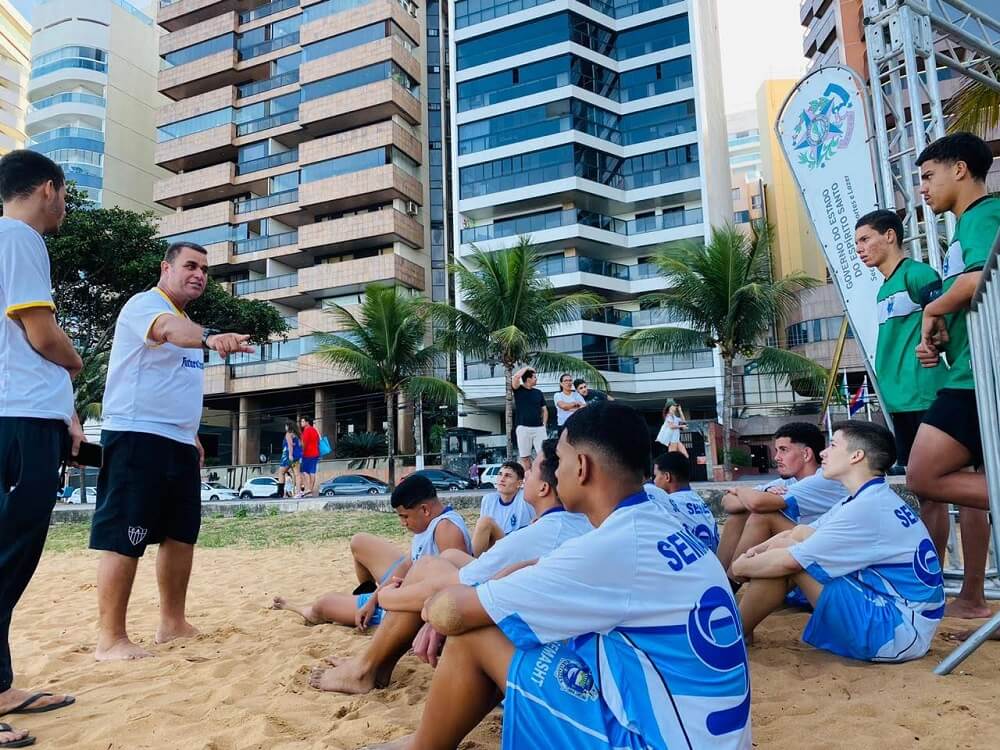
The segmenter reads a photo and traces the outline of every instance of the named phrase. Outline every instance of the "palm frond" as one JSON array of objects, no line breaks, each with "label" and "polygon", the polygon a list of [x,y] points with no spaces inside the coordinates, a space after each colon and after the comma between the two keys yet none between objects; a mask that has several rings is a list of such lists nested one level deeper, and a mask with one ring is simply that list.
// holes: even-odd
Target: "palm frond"
[{"label": "palm frond", "polygon": [[429,376],[413,376],[407,379],[404,391],[411,399],[422,398],[436,404],[447,404],[452,405],[456,403],[459,396],[463,395],[461,390],[455,384],[443,379]]},{"label": "palm frond", "polygon": [[756,372],[761,375],[778,376],[786,376],[797,392],[803,395],[819,395],[823,393],[829,374],[829,370],[820,366],[810,359],[797,353],[773,347],[760,347],[751,361],[756,364]]},{"label": "palm frond", "polygon": [[[948,101],[944,107],[946,116],[950,117],[949,132],[970,131],[985,139],[989,139],[990,133],[1000,128],[1000,92],[981,82],[969,79]],[[990,63],[996,79],[1000,80],[1000,61]]]},{"label": "palm frond", "polygon": [[528,363],[538,371],[551,374],[559,374],[566,372],[577,377],[583,377],[591,384],[606,390],[608,386],[607,380],[599,370],[582,359],[563,353],[546,351],[532,353],[528,358]]},{"label": "palm frond", "polygon": [[687,328],[663,326],[659,327],[629,331],[619,339],[617,347],[619,353],[625,356],[635,356],[651,354],[678,354],[687,353],[707,348],[708,343],[703,332]]}]

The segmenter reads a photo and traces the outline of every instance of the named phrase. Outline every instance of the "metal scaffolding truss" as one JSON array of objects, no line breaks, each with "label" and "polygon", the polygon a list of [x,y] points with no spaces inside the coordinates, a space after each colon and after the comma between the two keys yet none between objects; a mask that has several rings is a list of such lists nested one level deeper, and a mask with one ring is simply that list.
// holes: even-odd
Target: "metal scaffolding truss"
[{"label": "metal scaffolding truss", "polygon": [[944,135],[946,128],[939,88],[938,67],[943,66],[1000,91],[1000,86],[995,65],[1000,56],[1000,21],[972,7],[962,0],[864,0],[865,30],[879,175],[880,204],[897,207],[901,201],[906,214],[904,218],[912,257],[926,259],[940,271],[942,253],[954,230],[953,216],[936,217],[923,205],[918,191],[919,173],[914,160],[928,143]]}]

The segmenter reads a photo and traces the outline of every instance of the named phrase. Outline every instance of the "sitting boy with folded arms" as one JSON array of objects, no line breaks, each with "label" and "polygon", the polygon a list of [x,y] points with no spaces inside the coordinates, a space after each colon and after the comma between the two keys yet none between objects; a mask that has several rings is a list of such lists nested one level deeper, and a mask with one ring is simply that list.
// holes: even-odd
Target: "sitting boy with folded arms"
[{"label": "sitting boy with folded arms", "polygon": [[[566,512],[558,498],[554,473],[557,466],[556,440],[550,439],[543,442],[542,451],[533,463],[524,482],[524,495],[538,517],[536,521],[516,534],[506,536],[477,559],[457,550],[447,550],[438,557],[423,557],[415,563],[399,587],[387,586],[380,591],[380,602],[386,611],[380,628],[364,652],[355,658],[331,658],[326,661],[335,668],[314,670],[310,682],[317,689],[355,694],[368,692],[389,683],[393,669],[424,624],[419,615],[426,599],[443,588],[459,583],[474,585],[488,580],[509,566],[543,556],[570,539],[594,530],[585,515]],[[427,628],[424,639],[423,657],[431,663],[435,663],[441,640]]]},{"label": "sitting boy with folded arms", "polygon": [[403,526],[413,534],[409,559],[395,544],[371,534],[364,533],[354,534],[350,543],[356,573],[360,586],[351,594],[330,591],[309,605],[297,605],[280,596],[274,597],[272,609],[295,611],[310,625],[332,622],[364,629],[381,621],[382,611],[377,604],[380,588],[392,576],[403,577],[414,562],[423,556],[437,555],[446,550],[459,550],[467,554],[471,551],[471,539],[463,518],[449,506],[442,505],[430,480],[421,475],[411,475],[402,480],[392,492],[390,502]]},{"label": "sitting boy with folded arms", "polygon": [[647,483],[646,489],[653,499],[680,518],[685,528],[695,534],[713,553],[717,551],[719,543],[719,534],[717,522],[711,510],[698,493],[690,488],[690,462],[688,456],[676,451],[660,454],[653,462],[654,478],[652,489]]},{"label": "sitting boy with folded arms", "polygon": [[500,539],[511,533],[529,525],[535,518],[535,513],[530,504],[526,502],[523,491],[520,487],[525,477],[525,468],[517,461],[508,461],[502,465],[496,481],[497,491],[488,493],[482,497],[479,519],[473,531],[473,555],[477,557],[490,548]]},{"label": "sitting boy with folded arms", "polygon": [[560,497],[568,511],[585,513],[596,530],[570,540],[540,560],[475,587],[455,585],[438,592],[424,607],[425,620],[448,638],[416,735],[381,747],[454,748],[504,698],[502,745],[505,750],[548,747],[578,750],[696,748],[747,750],[751,747],[749,667],[736,607],[720,563],[702,542],[648,497],[642,486],[650,449],[647,424],[635,410],[619,402],[604,402],[580,410],[568,420],[558,442]]},{"label": "sitting boy with folded arms", "polygon": [[842,656],[867,661],[900,662],[918,658],[926,653],[945,609],[941,567],[926,528],[912,509],[887,485],[884,475],[895,462],[894,438],[888,430],[876,424],[851,420],[834,425],[834,438],[823,454],[823,467],[827,477],[840,480],[852,494],[807,527],[800,525],[750,549],[732,564],[732,573],[749,581],[739,607],[748,643],[757,625],[782,604],[788,589],[798,585],[815,609],[802,636],[806,643]]}]

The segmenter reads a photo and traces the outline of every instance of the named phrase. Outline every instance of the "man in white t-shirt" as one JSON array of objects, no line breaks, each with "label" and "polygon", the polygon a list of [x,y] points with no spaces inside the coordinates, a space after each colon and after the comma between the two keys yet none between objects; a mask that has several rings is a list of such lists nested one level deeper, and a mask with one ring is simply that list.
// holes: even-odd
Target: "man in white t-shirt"
[{"label": "man in white t-shirt", "polygon": [[566,420],[578,410],[585,407],[588,403],[583,396],[577,392],[573,385],[573,379],[570,374],[565,373],[560,376],[560,390],[556,391],[552,398],[556,409],[557,425],[559,432],[564,427]]},{"label": "man in white t-shirt", "polygon": [[[13,610],[36,569],[45,541],[59,485],[59,464],[76,453],[84,435],[74,409],[71,381],[84,364],[55,318],[48,252],[42,234],[57,231],[65,216],[65,181],[62,168],[43,155],[30,151],[13,151],[0,159],[0,192],[4,215],[0,220],[0,353],[0,715],[51,711],[74,703],[73,697],[15,689],[8,634]],[[23,730],[1,729],[0,746],[26,746],[35,740]]]},{"label": "man in white t-shirt", "polygon": [[526,500],[520,486],[526,474],[523,466],[519,462],[509,461],[502,465],[496,481],[497,491],[485,493],[481,501],[480,515],[473,533],[473,555],[477,557],[490,548],[500,539],[528,525],[534,520],[536,515],[531,505]]},{"label": "man in white t-shirt", "polygon": [[133,296],[122,308],[116,324],[103,401],[103,430],[104,462],[98,479],[97,504],[91,527],[90,548],[102,551],[98,566],[99,632],[95,657],[99,660],[130,660],[152,655],[129,639],[126,628],[126,612],[138,561],[149,544],[158,544],[157,573],[160,592],[160,621],[155,637],[156,644],[197,634],[185,617],[185,603],[194,550],[200,528],[200,467],[205,458],[197,435],[202,413],[205,351],[214,350],[221,356],[253,350],[244,334],[211,332],[189,319],[183,310],[203,294],[209,277],[206,250],[194,243],[176,242],[166,250],[157,287]]},{"label": "man in white t-shirt", "polygon": [[647,492],[667,510],[678,516],[686,528],[705,543],[713,552],[717,552],[719,541],[719,534],[717,522],[711,510],[698,493],[690,488],[690,458],[677,450],[659,455],[654,461],[654,492],[650,492],[650,485],[646,486]]},{"label": "man in white t-shirt", "polygon": [[732,574],[749,582],[739,605],[745,633],[749,641],[757,624],[782,605],[789,587],[798,586],[815,609],[803,634],[804,642],[845,657],[868,661],[903,662],[925,655],[944,612],[945,601],[941,568],[934,546],[921,519],[886,483],[885,474],[895,462],[896,452],[892,434],[878,424],[853,420],[835,424],[833,441],[823,454],[823,467],[827,475],[844,483],[851,495],[809,525],[798,525],[751,549],[732,563]]},{"label": "man in white t-shirt", "polygon": [[509,566],[544,556],[568,540],[594,530],[587,518],[581,514],[565,512],[556,492],[555,470],[559,464],[554,439],[543,441],[541,452],[525,478],[524,495],[538,515],[537,520],[517,533],[503,538],[477,559],[456,550],[446,550],[439,556],[425,556],[416,562],[397,587],[384,588],[380,598],[386,614],[370,646],[357,657],[327,659],[335,668],[325,670],[317,676],[316,685],[330,691],[349,693],[366,693],[377,687],[385,687],[399,658],[413,645],[417,655],[434,665],[442,642],[441,637],[421,620],[420,613],[427,599],[445,587],[459,583],[473,586],[492,578]]},{"label": "man in white t-shirt", "polygon": [[849,494],[841,483],[825,478],[819,466],[820,455],[826,444],[825,436],[814,423],[792,422],[784,425],[774,435],[774,454],[780,480],[755,487],[739,486],[731,489],[723,496],[722,505],[728,516],[723,526],[718,551],[719,559],[727,570],[732,561],[748,549],[783,531],[790,529],[798,523],[808,523],[824,513]]},{"label": "man in white t-shirt", "polygon": [[[646,421],[633,409],[616,401],[588,406],[569,420],[557,446],[559,494],[568,511],[585,513],[596,530],[568,541],[538,561],[476,586],[452,586],[433,596],[424,607],[425,620],[449,639],[444,657],[436,671],[413,747],[456,747],[503,697],[503,749],[546,747],[591,750],[683,747],[746,750],[751,747],[749,666],[735,601],[717,557],[676,519],[650,500],[642,486],[650,449]],[[405,740],[388,746],[406,747]]]}]

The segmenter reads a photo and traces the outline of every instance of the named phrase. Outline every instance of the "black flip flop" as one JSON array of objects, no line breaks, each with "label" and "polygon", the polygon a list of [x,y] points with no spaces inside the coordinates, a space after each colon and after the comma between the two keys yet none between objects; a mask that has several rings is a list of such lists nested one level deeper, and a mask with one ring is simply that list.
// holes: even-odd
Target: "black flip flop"
[{"label": "black flip flop", "polygon": [[31,705],[44,697],[49,697],[54,695],[53,693],[43,692],[39,692],[30,696],[18,706],[0,715],[17,714],[27,715],[44,713],[56,710],[71,705],[75,703],[75,698],[71,696],[65,696],[63,701],[56,703],[34,708],[30,708]]},{"label": "black flip flop", "polygon": [[[36,741],[35,737],[28,735],[19,740],[15,740],[4,742],[0,742],[0,748],[19,748],[33,745]],[[0,723],[0,732],[11,732],[16,731],[8,724],[4,723]]]}]

